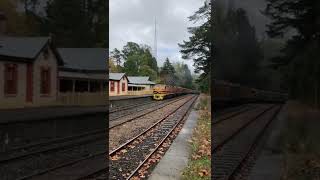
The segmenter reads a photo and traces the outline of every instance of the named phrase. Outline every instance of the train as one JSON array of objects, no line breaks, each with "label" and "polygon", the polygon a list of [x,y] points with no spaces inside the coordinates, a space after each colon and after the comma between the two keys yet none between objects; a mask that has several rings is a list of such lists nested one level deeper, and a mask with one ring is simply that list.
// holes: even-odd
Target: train
[{"label": "train", "polygon": [[174,97],[187,94],[193,94],[198,93],[197,91],[181,87],[169,85],[162,84],[158,84],[154,86],[153,91],[153,99],[156,100],[163,100],[165,99]]},{"label": "train", "polygon": [[[213,80],[212,89],[213,87],[213,95],[212,93],[213,104],[218,107],[230,106],[235,105],[246,103],[264,102],[279,103],[284,102],[288,99],[288,95],[286,93],[269,91],[261,90],[254,88],[243,86],[239,84],[232,83],[220,80]],[[199,92],[195,90],[188,89],[180,87],[162,84],[157,84],[153,89],[153,100],[161,100],[185,94],[199,94]]]},{"label": "train", "polygon": [[261,90],[254,88],[247,87],[242,85],[228,82],[220,80],[213,80],[213,86],[212,84],[213,90],[213,102],[216,107],[221,107],[246,103],[254,103],[258,102],[273,103],[280,103],[285,102],[288,98],[288,93],[269,91]]}]

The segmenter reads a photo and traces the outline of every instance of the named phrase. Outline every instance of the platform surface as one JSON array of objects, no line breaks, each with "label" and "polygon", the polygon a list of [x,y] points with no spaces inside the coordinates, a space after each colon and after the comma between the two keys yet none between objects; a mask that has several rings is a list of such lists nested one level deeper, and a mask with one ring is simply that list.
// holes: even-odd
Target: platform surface
[{"label": "platform surface", "polygon": [[[191,148],[188,140],[191,139],[192,131],[195,127],[197,122],[198,116],[198,112],[192,109],[183,127],[178,135],[164,156],[157,165],[148,180],[175,180],[180,179],[181,173],[183,169],[187,166],[188,160],[191,153]],[[198,98],[195,104],[197,104],[199,98]]]},{"label": "platform surface", "polygon": [[135,96],[131,95],[133,96],[123,95],[121,96],[109,96],[109,99],[110,101],[119,100],[132,99],[139,98],[152,97],[152,95],[143,95]]},{"label": "platform surface", "polygon": [[284,167],[283,166],[284,156],[281,152],[281,147],[279,146],[281,137],[281,134],[284,129],[286,124],[287,114],[287,104],[283,106],[283,107],[277,116],[275,120],[275,124],[273,125],[272,130],[265,144],[262,148],[262,150],[256,161],[255,165],[254,165],[248,178],[248,180],[280,180],[281,178],[281,174]]},{"label": "platform surface", "polygon": [[101,113],[106,113],[107,116],[107,106],[90,106],[86,107],[76,106],[70,106],[64,107],[60,106],[58,107],[40,107],[34,108],[36,107],[30,108],[12,109],[4,110],[0,110],[0,124],[12,123],[15,122],[34,121],[50,119],[66,117],[73,116],[79,116],[88,114]]}]

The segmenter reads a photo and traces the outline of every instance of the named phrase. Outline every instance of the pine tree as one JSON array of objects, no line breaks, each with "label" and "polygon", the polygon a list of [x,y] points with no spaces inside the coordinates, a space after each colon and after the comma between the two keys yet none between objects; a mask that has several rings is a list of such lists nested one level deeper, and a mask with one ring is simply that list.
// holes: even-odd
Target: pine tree
[{"label": "pine tree", "polygon": [[121,53],[116,47],[111,53],[111,58],[112,56],[115,60],[117,66],[120,66],[122,61]]},{"label": "pine tree", "polygon": [[191,35],[188,41],[184,41],[180,44],[178,44],[181,49],[182,57],[184,59],[193,59],[196,73],[202,73],[200,78],[204,78],[210,75],[211,69],[210,71],[211,65],[210,59],[211,51],[210,53],[211,45],[211,41],[210,36],[212,36],[211,31],[211,6],[209,1],[205,1],[204,5],[197,10],[195,14],[189,17],[189,20],[194,22],[203,21],[205,22],[202,25],[194,27],[188,27],[188,31]]},{"label": "pine tree", "polygon": [[54,0],[52,1],[48,1],[46,9],[46,16],[44,25],[47,32],[55,35],[56,39],[56,45],[63,47],[94,47],[95,45],[94,32],[92,28],[91,29],[92,23],[90,17],[91,17],[86,8],[84,1],[72,0],[64,1],[66,0]]},{"label": "pine tree", "polygon": [[175,70],[168,58],[166,58],[166,59],[163,66],[160,71],[160,78],[163,83],[170,85],[176,85],[175,80]]}]

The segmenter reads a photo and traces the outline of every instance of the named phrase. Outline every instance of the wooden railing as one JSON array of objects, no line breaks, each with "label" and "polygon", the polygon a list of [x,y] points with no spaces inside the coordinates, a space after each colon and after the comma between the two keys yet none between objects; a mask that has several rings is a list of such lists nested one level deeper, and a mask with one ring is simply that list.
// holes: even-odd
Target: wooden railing
[{"label": "wooden railing", "polygon": [[107,104],[107,93],[100,93],[102,92],[95,93],[83,92],[81,93],[59,93],[57,100],[58,104],[65,105],[103,105]]}]

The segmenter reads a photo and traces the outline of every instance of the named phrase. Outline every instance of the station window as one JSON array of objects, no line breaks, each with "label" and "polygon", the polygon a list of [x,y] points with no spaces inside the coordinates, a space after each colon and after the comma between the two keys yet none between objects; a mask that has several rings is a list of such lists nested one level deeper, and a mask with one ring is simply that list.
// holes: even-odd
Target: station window
[{"label": "station window", "polygon": [[125,91],[126,89],[125,83],[122,83],[122,91]]},{"label": "station window", "polygon": [[113,92],[114,92],[114,81],[111,81],[110,86],[110,91]]},{"label": "station window", "polygon": [[18,77],[17,79],[18,73],[17,68],[17,64],[6,64],[5,67],[5,83],[4,88],[5,94],[17,94],[17,83]]},{"label": "station window", "polygon": [[41,94],[50,94],[50,87],[51,81],[50,72],[50,68],[41,68],[41,85],[40,90]]}]

